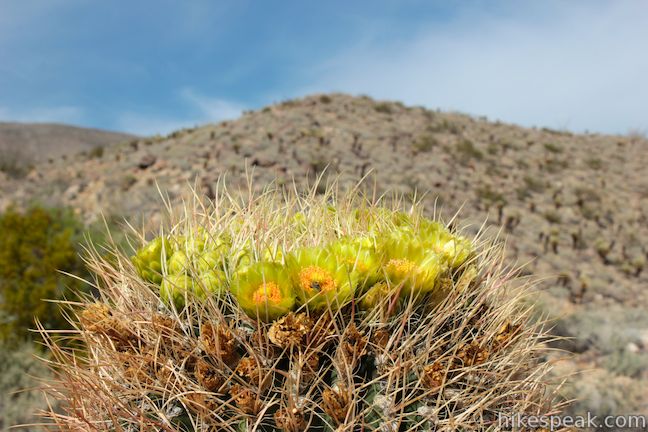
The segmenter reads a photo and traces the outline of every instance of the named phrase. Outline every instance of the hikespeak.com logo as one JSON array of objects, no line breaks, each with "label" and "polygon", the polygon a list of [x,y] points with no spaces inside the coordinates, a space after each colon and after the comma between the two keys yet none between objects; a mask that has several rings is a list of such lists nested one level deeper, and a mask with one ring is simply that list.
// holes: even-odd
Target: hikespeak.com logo
[{"label": "hikespeak.com logo", "polygon": [[515,431],[520,430],[547,429],[553,432],[565,428],[592,429],[604,428],[625,429],[644,429],[648,427],[648,417],[641,415],[600,416],[589,413],[581,416],[557,415],[537,415],[539,416],[517,414],[509,416],[501,415],[498,418],[498,424],[501,429]]}]

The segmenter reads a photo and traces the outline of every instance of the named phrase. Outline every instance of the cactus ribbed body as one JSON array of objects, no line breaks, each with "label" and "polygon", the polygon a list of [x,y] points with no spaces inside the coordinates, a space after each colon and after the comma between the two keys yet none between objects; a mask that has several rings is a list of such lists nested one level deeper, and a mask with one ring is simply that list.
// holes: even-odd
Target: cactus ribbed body
[{"label": "cactus ribbed body", "polygon": [[109,263],[96,255],[89,260],[105,288],[97,305],[90,302],[80,313],[79,336],[88,349],[82,359],[53,346],[53,353],[62,366],[61,394],[66,415],[50,414],[61,426],[90,425],[97,430],[353,431],[403,431],[451,429],[494,430],[498,416],[542,412],[553,404],[543,391],[543,366],[536,361],[542,335],[529,320],[528,309],[518,307],[511,280],[494,248],[451,231],[440,222],[425,218],[415,204],[407,214],[350,195],[337,197],[327,192],[322,198],[266,193],[244,206],[224,193],[211,213],[186,208],[164,234],[143,245],[130,260],[121,255]]}]

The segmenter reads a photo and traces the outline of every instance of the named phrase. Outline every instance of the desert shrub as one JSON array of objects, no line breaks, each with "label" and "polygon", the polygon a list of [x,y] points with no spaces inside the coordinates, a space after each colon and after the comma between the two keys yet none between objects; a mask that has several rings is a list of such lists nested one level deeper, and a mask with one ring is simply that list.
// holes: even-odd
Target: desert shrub
[{"label": "desert shrub", "polygon": [[36,356],[43,356],[41,352],[36,351],[35,347],[29,343],[22,343],[17,346],[6,346],[0,342],[0,430],[4,431],[13,426],[40,422],[36,415],[38,410],[45,410],[47,406],[42,392],[36,389],[40,384],[39,380],[49,376],[48,370],[42,361],[38,360]]},{"label": "desert shrub", "polygon": [[544,181],[540,179],[530,175],[526,175],[523,179],[524,184],[531,192],[538,193],[543,193],[547,185]]},{"label": "desert shrub", "polygon": [[547,158],[544,162],[544,168],[547,172],[552,173],[557,173],[566,169],[569,168],[569,161],[566,159],[551,158]]},{"label": "desert shrub", "polygon": [[[587,414],[596,415],[600,418],[610,415],[635,414],[645,410],[645,387],[638,382],[629,377],[612,374],[602,369],[592,369],[580,372],[580,379],[569,382],[562,391],[566,399],[576,400],[569,407],[567,413],[571,415],[587,416]],[[612,429],[596,429],[600,430],[614,430]],[[646,430],[644,429],[631,429],[635,430]]]},{"label": "desert shrub", "polygon": [[567,131],[554,129],[546,127],[544,127],[540,129],[542,130],[542,131],[550,134],[562,136],[567,136],[571,135],[571,133]]},{"label": "desert shrub", "polygon": [[384,102],[385,103],[379,103],[374,106],[374,110],[379,113],[387,114],[391,114],[393,111],[392,104]]},{"label": "desert shrub", "polygon": [[604,165],[603,161],[599,158],[589,158],[585,160],[586,165],[590,168],[594,170],[598,170],[603,169]]},{"label": "desert shrub", "polygon": [[35,162],[34,155],[23,146],[14,145],[14,146],[5,145],[0,147],[0,172],[3,172],[10,177],[17,178],[21,178],[27,174]]},{"label": "desert shrub", "polygon": [[88,349],[78,352],[51,345],[60,375],[52,395],[62,400],[62,413],[50,415],[63,430],[152,430],[181,431],[214,430],[233,431],[419,431],[443,428],[450,430],[483,430],[500,415],[543,413],[555,407],[543,384],[548,366],[538,361],[544,350],[542,328],[531,321],[529,308],[520,303],[525,288],[512,279],[497,243],[468,238],[427,217],[419,204],[368,200],[353,194],[336,195],[334,184],[321,196],[312,191],[300,196],[287,190],[267,190],[243,200],[220,189],[213,205],[202,202],[173,212],[150,242],[139,234],[139,250],[130,258],[116,249],[111,261],[92,253],[88,262],[100,281],[97,301],[85,301],[76,313],[77,336]]},{"label": "desert shrub", "polygon": [[101,146],[95,146],[89,151],[88,155],[90,158],[94,158],[98,159],[103,157],[104,152],[104,148]]},{"label": "desert shrub", "polygon": [[428,126],[427,130],[432,133],[449,133],[455,135],[461,134],[461,126],[454,122],[444,119],[439,122],[437,122]]},{"label": "desert shrub", "polygon": [[500,150],[500,144],[497,142],[490,142],[487,147],[487,152],[489,155],[493,155],[493,156],[498,154]]},{"label": "desert shrub", "polygon": [[425,134],[418,137],[413,144],[414,151],[417,153],[428,152],[438,145],[438,141],[433,135]]},{"label": "desert shrub", "polygon": [[553,224],[559,224],[563,221],[562,220],[560,213],[554,210],[547,210],[544,214],[545,219],[550,223]]},{"label": "desert shrub", "polygon": [[563,152],[563,148],[559,145],[555,143],[546,143],[545,142],[544,147],[548,152],[556,154],[559,154]]},{"label": "desert shrub", "polygon": [[57,304],[43,300],[61,300],[67,297],[74,298],[74,291],[84,288],[76,278],[61,273],[65,272],[78,275],[85,275],[84,265],[78,254],[79,250],[78,245],[83,228],[71,211],[60,209],[47,209],[40,207],[33,207],[23,212],[11,208],[0,216],[0,287],[0,313],[2,317],[0,324],[0,338],[7,343],[29,338],[29,329],[34,327],[34,317],[38,318],[45,329],[67,328],[66,321],[61,314]]},{"label": "desert shrub", "polygon": [[527,175],[523,177],[523,184],[516,189],[516,193],[519,200],[524,200],[531,197],[535,193],[543,193],[547,185],[544,181],[533,176]]},{"label": "desert shrub", "polygon": [[489,185],[482,185],[476,189],[476,194],[479,200],[485,203],[487,207],[494,205],[504,206],[508,202],[506,198],[502,193],[495,190]]},{"label": "desert shrub", "polygon": [[605,357],[604,364],[607,370],[622,375],[635,378],[640,378],[642,374],[648,369],[648,354],[629,351],[626,347],[622,348]]},{"label": "desert shrub", "polygon": [[602,199],[601,195],[596,189],[588,187],[578,187],[574,189],[574,193],[577,199],[577,203],[580,207],[588,203],[593,203],[597,204],[601,203]]},{"label": "desert shrub", "polygon": [[484,156],[481,150],[476,147],[473,142],[467,139],[463,139],[456,144],[455,150],[455,154],[458,160],[462,163],[467,163],[474,159],[475,160],[482,160]]}]

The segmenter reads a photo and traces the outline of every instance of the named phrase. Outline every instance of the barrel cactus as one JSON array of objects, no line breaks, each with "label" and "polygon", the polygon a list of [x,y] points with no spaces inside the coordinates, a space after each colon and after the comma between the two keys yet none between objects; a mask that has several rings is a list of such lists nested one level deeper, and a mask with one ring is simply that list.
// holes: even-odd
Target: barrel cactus
[{"label": "barrel cactus", "polygon": [[373,201],[353,193],[305,195],[268,190],[244,203],[223,191],[213,203],[200,203],[172,214],[156,238],[146,241],[140,236],[138,250],[130,256],[116,249],[110,259],[98,253],[87,258],[98,278],[99,293],[76,307],[78,345],[50,343],[59,378],[49,386],[63,409],[47,414],[63,430],[148,431],[353,431],[498,430],[498,418],[518,414],[542,414],[556,408],[545,383],[548,366],[542,362],[544,335],[520,300],[526,289],[505,264],[495,242],[468,238],[427,217],[417,202],[404,210],[386,201]]}]

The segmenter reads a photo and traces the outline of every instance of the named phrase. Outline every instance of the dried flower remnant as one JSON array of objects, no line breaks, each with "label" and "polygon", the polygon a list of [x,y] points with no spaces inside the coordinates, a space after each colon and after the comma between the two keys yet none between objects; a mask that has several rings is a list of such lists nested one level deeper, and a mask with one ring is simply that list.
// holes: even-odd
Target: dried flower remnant
[{"label": "dried flower remnant", "polygon": [[322,406],[325,413],[330,416],[336,426],[338,426],[345,423],[351,404],[351,396],[346,388],[340,387],[333,387],[335,388],[325,389],[322,394]]},{"label": "dried flower remnant", "polygon": [[287,315],[279,319],[272,324],[268,332],[268,337],[271,342],[282,348],[287,348],[293,346],[303,345],[306,337],[311,331],[313,326],[312,321],[307,315],[303,313],[295,314],[291,312]]},{"label": "dried flower remnant", "polygon": [[236,349],[237,343],[228,327],[221,325],[216,325],[206,322],[201,325],[200,341],[206,353],[215,359],[219,359],[226,364],[231,366],[238,356]]}]

